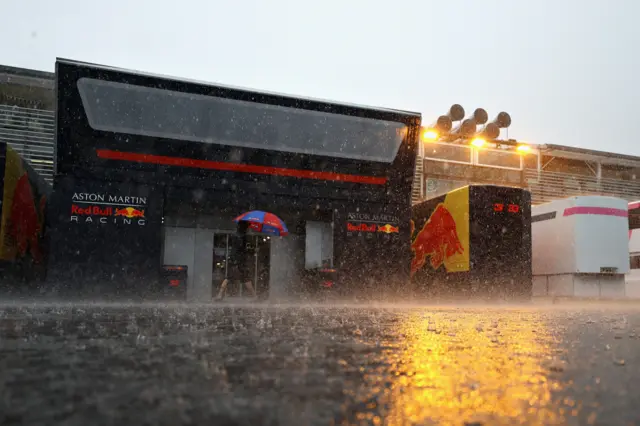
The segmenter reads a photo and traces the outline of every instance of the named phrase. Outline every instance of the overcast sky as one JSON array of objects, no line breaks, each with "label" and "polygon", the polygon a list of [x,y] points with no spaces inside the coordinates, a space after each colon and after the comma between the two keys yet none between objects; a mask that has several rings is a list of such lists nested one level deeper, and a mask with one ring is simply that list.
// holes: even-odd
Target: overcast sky
[{"label": "overcast sky", "polygon": [[640,146],[637,142],[640,62],[640,0],[452,0],[442,1],[418,0],[261,0],[224,1],[218,0],[113,0],[102,2],[83,0],[0,0],[0,64],[53,71],[56,56],[189,78],[300,95],[422,112],[425,125],[455,103],[461,103],[468,112],[481,105],[493,116],[503,109],[511,114],[513,123],[508,136],[533,143],[550,143],[640,155]]}]

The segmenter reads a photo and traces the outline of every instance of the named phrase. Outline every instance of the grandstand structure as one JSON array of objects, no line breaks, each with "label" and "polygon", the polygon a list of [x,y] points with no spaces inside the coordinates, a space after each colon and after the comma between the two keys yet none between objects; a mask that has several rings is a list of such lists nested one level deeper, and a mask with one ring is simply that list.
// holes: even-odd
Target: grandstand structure
[{"label": "grandstand structure", "polygon": [[531,191],[533,204],[539,204],[557,199],[580,195],[605,195],[619,197],[631,201],[640,199],[640,157],[557,145],[531,145],[531,150],[525,153],[507,149],[477,148],[471,145],[437,142],[426,142],[419,148],[414,179],[413,194],[414,203],[437,196],[462,186],[473,184],[496,184],[522,187]]},{"label": "grandstand structure", "polygon": [[24,159],[30,163],[37,173],[47,181],[52,182],[54,173],[55,125],[54,115],[55,99],[54,74],[45,72],[0,65],[0,141],[5,142],[19,153]]},{"label": "grandstand structure", "polygon": [[[418,151],[413,188],[413,201],[418,202],[466,185],[476,183],[509,185],[527,188],[531,191],[533,203],[537,204],[574,195],[596,194],[616,196],[632,201],[640,199],[640,157],[554,145],[536,145],[526,154],[504,149],[481,148],[453,143],[424,142]],[[46,180],[51,182],[55,173],[55,81],[53,73],[0,65],[0,140],[12,146]]]}]

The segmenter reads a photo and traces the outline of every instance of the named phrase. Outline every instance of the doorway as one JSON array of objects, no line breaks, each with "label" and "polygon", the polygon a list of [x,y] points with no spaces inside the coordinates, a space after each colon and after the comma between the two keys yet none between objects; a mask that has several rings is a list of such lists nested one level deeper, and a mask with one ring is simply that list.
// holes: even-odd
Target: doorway
[{"label": "doorway", "polygon": [[[186,297],[188,301],[209,302],[217,292],[221,284],[229,275],[228,267],[231,254],[231,239],[236,237],[233,231],[185,227],[165,227],[163,265],[182,265],[187,267],[187,286]],[[268,297],[269,291],[271,252],[271,237],[257,234],[248,234],[248,248],[250,255],[250,275],[259,297],[264,298]],[[227,289],[227,296],[236,297],[248,296],[247,291],[240,283],[230,283]]]}]

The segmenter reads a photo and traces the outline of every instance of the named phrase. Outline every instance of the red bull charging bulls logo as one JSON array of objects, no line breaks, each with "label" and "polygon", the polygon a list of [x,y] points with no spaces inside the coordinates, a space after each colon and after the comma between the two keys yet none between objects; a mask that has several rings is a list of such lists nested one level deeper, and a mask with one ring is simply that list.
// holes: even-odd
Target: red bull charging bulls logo
[{"label": "red bull charging bulls logo", "polygon": [[378,226],[378,232],[386,233],[387,234],[394,233],[398,233],[399,231],[399,227],[388,224],[382,226]]},{"label": "red bull charging bulls logo", "polygon": [[123,216],[129,218],[144,218],[144,210],[140,210],[132,207],[128,207],[124,208],[117,208],[115,212],[115,216]]},{"label": "red bull charging bulls logo", "polygon": [[[428,257],[432,268],[437,270],[447,259],[458,254],[464,254],[464,248],[458,234],[457,224],[452,215],[445,205],[445,203],[439,203],[434,210],[422,228],[412,240],[411,248],[414,254],[411,266],[411,276],[420,270],[426,263]],[[415,229],[415,223],[411,220],[411,232],[413,236]]]}]

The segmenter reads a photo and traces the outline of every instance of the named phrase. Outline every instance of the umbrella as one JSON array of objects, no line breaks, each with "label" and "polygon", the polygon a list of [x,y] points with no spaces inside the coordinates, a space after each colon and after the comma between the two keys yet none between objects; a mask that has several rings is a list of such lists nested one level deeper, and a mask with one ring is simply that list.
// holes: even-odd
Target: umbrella
[{"label": "umbrella", "polygon": [[267,234],[279,236],[284,236],[288,235],[288,230],[284,222],[278,217],[271,213],[257,210],[247,212],[235,218],[233,222],[241,222],[239,221],[249,222],[249,227],[255,231]]}]

